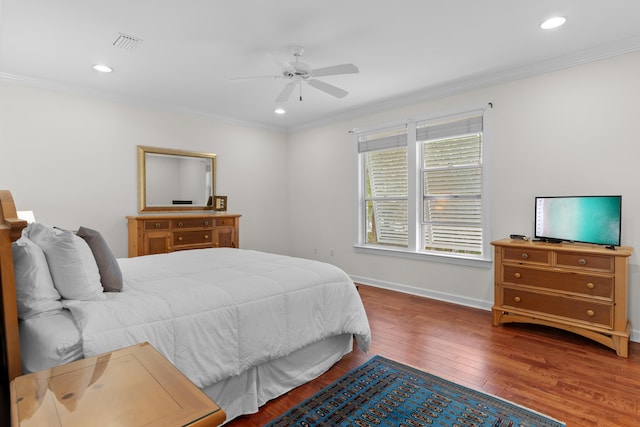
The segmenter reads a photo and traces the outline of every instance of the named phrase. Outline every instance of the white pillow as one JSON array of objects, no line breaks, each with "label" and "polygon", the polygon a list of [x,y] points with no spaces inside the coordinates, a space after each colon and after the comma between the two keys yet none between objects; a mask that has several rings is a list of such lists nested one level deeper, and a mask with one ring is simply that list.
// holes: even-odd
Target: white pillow
[{"label": "white pillow", "polygon": [[83,358],[83,348],[80,333],[71,314],[68,310],[63,310],[59,313],[26,320],[19,323],[19,332],[22,365],[24,373],[36,372]]},{"label": "white pillow", "polygon": [[27,319],[62,311],[61,296],[55,288],[44,253],[38,246],[26,237],[23,236],[11,245],[14,263],[18,315],[20,319]]},{"label": "white pillow", "polygon": [[64,299],[87,300],[104,299],[103,290],[97,265],[90,248],[84,240],[70,231],[53,228],[40,223],[33,223],[28,226],[28,238],[38,245],[44,252],[55,287]]}]

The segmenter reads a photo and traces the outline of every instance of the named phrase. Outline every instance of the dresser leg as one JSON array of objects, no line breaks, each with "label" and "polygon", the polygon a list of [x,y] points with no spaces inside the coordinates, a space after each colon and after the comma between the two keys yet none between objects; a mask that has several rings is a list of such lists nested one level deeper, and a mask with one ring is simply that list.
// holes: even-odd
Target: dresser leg
[{"label": "dresser leg", "polygon": [[622,336],[614,335],[612,337],[613,348],[615,349],[618,356],[624,357],[628,357],[629,335],[630,333],[630,322],[628,320],[626,330],[626,335]]},{"label": "dresser leg", "polygon": [[493,325],[494,326],[498,326],[500,323],[500,319],[502,315],[502,310],[494,309],[492,311],[492,315],[493,321],[492,319]]}]

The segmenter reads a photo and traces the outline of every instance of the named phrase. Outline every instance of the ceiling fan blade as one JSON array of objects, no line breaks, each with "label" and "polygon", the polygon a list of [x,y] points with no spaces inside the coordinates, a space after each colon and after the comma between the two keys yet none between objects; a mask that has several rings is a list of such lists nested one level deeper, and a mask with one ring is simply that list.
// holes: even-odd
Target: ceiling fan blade
[{"label": "ceiling fan blade", "polygon": [[326,83],[318,80],[311,79],[306,82],[311,86],[322,91],[338,98],[342,98],[346,96],[348,92],[335,86]]},{"label": "ceiling fan blade", "polygon": [[295,82],[291,82],[284,86],[284,87],[276,99],[276,102],[279,103],[286,102],[289,98],[297,83]]},{"label": "ceiling fan blade", "polygon": [[358,73],[360,69],[353,64],[343,64],[315,69],[312,70],[311,75],[314,77],[319,77],[333,75],[349,74]]}]

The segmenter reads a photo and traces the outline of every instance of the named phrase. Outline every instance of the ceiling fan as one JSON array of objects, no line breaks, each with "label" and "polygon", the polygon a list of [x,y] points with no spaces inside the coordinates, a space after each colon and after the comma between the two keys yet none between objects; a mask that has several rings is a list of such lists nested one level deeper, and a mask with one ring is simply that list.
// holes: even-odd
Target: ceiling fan
[{"label": "ceiling fan", "polygon": [[318,77],[358,73],[359,69],[353,64],[344,64],[312,69],[308,64],[298,61],[304,52],[304,48],[299,46],[294,46],[289,49],[295,60],[291,62],[284,61],[280,63],[282,70],[281,75],[269,76],[259,76],[234,78],[231,80],[239,80],[263,78],[278,79],[287,79],[291,81],[285,85],[276,99],[276,103],[282,103],[288,100],[296,86],[300,85],[300,101],[302,101],[302,82],[306,82],[310,86],[338,98],[344,98],[349,92],[335,86],[316,79]]}]

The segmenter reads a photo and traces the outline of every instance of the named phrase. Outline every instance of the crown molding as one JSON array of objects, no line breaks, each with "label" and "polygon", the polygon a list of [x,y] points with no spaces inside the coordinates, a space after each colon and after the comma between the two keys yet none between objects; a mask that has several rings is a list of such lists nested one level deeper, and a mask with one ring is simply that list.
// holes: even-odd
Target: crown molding
[{"label": "crown molding", "polygon": [[378,113],[422,102],[432,101],[470,91],[532,77],[606,59],[617,56],[640,51],[640,37],[633,37],[613,43],[603,45],[550,59],[529,64],[523,66],[500,71],[478,74],[462,79],[454,80],[396,97],[390,98],[337,113],[318,120],[294,126],[288,128],[288,132],[291,133],[365,115]]},{"label": "crown molding", "polygon": [[183,106],[170,104],[165,104],[152,100],[139,97],[133,97],[109,93],[75,85],[63,83],[51,80],[39,79],[0,72],[0,81],[6,81],[16,84],[69,94],[99,99],[167,112],[177,113],[201,117],[206,119],[210,119],[234,125],[280,133],[287,133],[287,128],[253,121],[247,121],[227,116],[191,109]]},{"label": "crown molding", "polygon": [[345,110],[341,110],[312,121],[287,127],[276,126],[259,122],[243,120],[215,113],[195,110],[179,105],[164,104],[148,99],[113,94],[59,82],[14,75],[0,72],[0,81],[8,81],[13,83],[78,95],[102,99],[159,110],[198,116],[240,126],[281,133],[292,133],[370,114],[377,113],[422,102],[431,101],[458,94],[561,70],[621,55],[640,51],[640,37],[633,37],[611,43],[519,67],[491,72],[480,73],[463,79],[454,80],[441,84],[416,90],[410,93],[373,102]]}]

